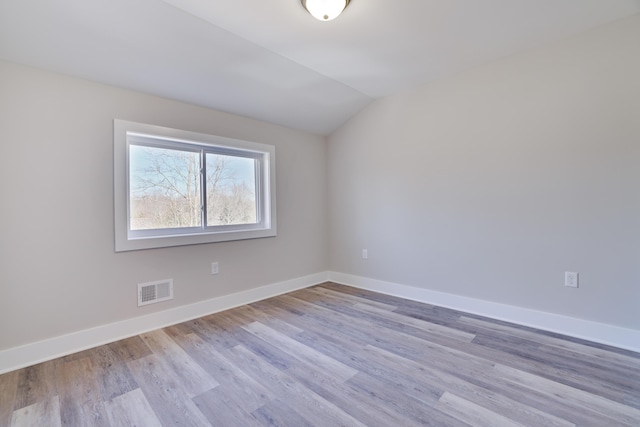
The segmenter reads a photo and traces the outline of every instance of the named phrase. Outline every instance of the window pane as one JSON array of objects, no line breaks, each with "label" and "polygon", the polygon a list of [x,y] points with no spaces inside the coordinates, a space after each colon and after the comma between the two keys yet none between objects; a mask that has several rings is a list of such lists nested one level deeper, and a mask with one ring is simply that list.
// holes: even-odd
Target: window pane
[{"label": "window pane", "polygon": [[130,145],[130,187],[129,191],[130,199],[130,230],[137,230],[177,228],[190,227],[200,227],[202,222],[200,184],[200,157],[198,152],[194,152],[135,145]]},{"label": "window pane", "polygon": [[256,159],[217,154],[206,153],[206,164],[207,214],[207,226],[253,224],[257,223],[256,204],[256,179],[255,175]]}]

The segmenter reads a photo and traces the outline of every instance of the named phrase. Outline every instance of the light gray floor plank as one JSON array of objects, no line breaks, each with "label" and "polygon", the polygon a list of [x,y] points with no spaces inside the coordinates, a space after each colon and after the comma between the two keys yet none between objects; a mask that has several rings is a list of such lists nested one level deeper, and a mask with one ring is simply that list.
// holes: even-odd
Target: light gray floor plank
[{"label": "light gray floor plank", "polygon": [[287,402],[277,399],[254,411],[253,415],[263,426],[274,427],[292,426],[293,427],[317,427],[317,425],[313,424],[302,416],[287,404]]},{"label": "light gray floor plank", "polygon": [[398,308],[396,305],[380,302],[362,297],[341,292],[329,288],[318,286],[310,289],[319,294],[340,299],[345,303],[349,303],[353,306],[358,305],[366,305],[370,307],[374,307],[380,310],[393,311]]},{"label": "light gray floor plank", "polygon": [[147,345],[156,355],[166,371],[170,370],[174,372],[176,378],[179,378],[179,382],[181,389],[187,393],[189,397],[193,397],[218,386],[218,382],[189,356],[183,349],[162,330],[159,330],[140,335]]},{"label": "light gray floor plank", "polygon": [[378,397],[378,393],[374,392],[372,388],[364,389],[357,380],[360,374],[344,382],[337,382],[318,373],[310,375],[308,370],[303,367],[291,367],[286,371],[289,375],[320,396],[329,401],[333,402],[345,412],[362,422],[368,426],[376,425],[393,426],[411,425],[416,424],[411,419],[388,406]]},{"label": "light gray floor plank", "polygon": [[60,407],[59,398],[57,395],[18,410],[14,411],[13,416],[10,423],[11,427],[39,427],[43,426],[54,427],[61,427]]},{"label": "light gray floor plank", "polygon": [[270,387],[280,400],[285,401],[312,425],[332,425],[364,427],[365,425],[340,409],[334,404],[328,401],[302,385],[284,372],[280,371],[264,361],[258,356],[242,346],[237,346],[229,350],[235,356],[234,358],[238,363],[242,363],[242,369],[251,374],[266,387]]},{"label": "light gray floor plank", "polygon": [[[382,366],[391,366],[400,371],[420,379],[421,382],[425,382],[441,389],[478,404],[494,412],[503,414],[513,420],[528,425],[538,425],[562,427],[571,427],[574,423],[549,414],[541,410],[525,405],[515,401],[505,394],[500,394],[482,387],[478,386],[456,376],[439,370],[432,366],[428,366],[409,360],[390,352],[369,345],[364,351],[376,354],[366,358],[372,360],[380,358]],[[485,372],[489,374],[491,370]]]},{"label": "light gray floor plank", "polygon": [[90,351],[89,357],[91,358],[93,367],[96,371],[97,380],[100,386],[100,392],[104,400],[109,400],[120,395],[127,393],[138,388],[138,386],[125,363],[124,364],[119,354],[115,353],[110,346],[101,346]]},{"label": "light gray floor plank", "polygon": [[257,309],[250,305],[246,305],[227,312],[229,314],[237,317],[242,323],[244,325],[257,321],[288,336],[293,336],[302,332],[304,330],[288,322],[284,319],[277,318]]},{"label": "light gray floor plank", "polygon": [[357,374],[357,370],[349,367],[288,337],[258,322],[254,322],[242,327],[247,331],[269,343],[273,344],[281,348],[286,349],[289,354],[295,358],[309,363],[316,366],[327,374],[334,377],[339,381],[344,381]]},{"label": "light gray floor plank", "polygon": [[57,386],[58,382],[56,366],[63,362],[59,359],[42,363],[19,370],[19,378],[14,407],[16,409],[22,408],[47,399],[51,396],[57,393]]},{"label": "light gray floor plank", "polygon": [[522,424],[516,422],[503,416],[448,392],[445,392],[439,401],[439,404],[435,407],[454,417],[471,425],[479,427],[527,427]]},{"label": "light gray floor plank", "polygon": [[466,342],[470,342],[474,339],[476,335],[449,327],[436,324],[418,319],[410,318],[391,311],[384,310],[364,304],[356,304],[352,306],[355,310],[377,316],[380,318],[410,326],[427,332],[446,337],[458,339]]},{"label": "light gray floor plank", "polygon": [[237,367],[234,363],[195,334],[191,333],[184,336],[180,341],[185,351],[219,382],[219,393],[224,392],[239,407],[250,413],[271,400],[275,399],[275,395],[267,388],[263,386],[242,370]]},{"label": "light gray floor plank", "polygon": [[139,388],[113,398],[105,403],[105,408],[110,422],[112,426],[161,427],[162,424],[151,407],[143,392]]},{"label": "light gray floor plank", "polygon": [[13,371],[0,376],[0,426],[4,426],[9,425],[11,419],[14,411],[16,400],[16,396],[18,388],[19,375],[20,371]]},{"label": "light gray floor plank", "polygon": [[258,427],[261,425],[257,418],[245,409],[245,405],[239,404],[237,399],[230,393],[225,390],[221,387],[209,391],[192,399],[199,409],[213,426],[229,426]]},{"label": "light gray floor plank", "polygon": [[639,371],[638,360],[639,356],[637,353],[632,355],[625,351],[617,351],[605,350],[596,346],[583,342],[577,342],[548,335],[538,331],[534,331],[529,328],[516,327],[515,325],[506,325],[496,322],[481,319],[462,316],[457,323],[477,326],[482,328],[504,333],[511,336],[515,336],[530,339],[539,343],[568,350],[586,356],[598,358],[607,363],[615,361],[625,364],[630,370]]},{"label": "light gray floor plank", "polygon": [[196,427],[201,426],[206,426],[210,424],[206,418],[197,407],[183,387],[181,377],[172,370],[168,364],[164,362],[161,356],[153,354],[127,363],[157,418],[165,425],[179,425]]},{"label": "light gray floor plank", "polygon": [[607,399],[600,396],[570,387],[560,383],[509,367],[497,364],[494,369],[499,377],[524,386],[553,396],[566,404],[576,405],[577,407],[596,411],[614,420],[631,425],[635,424],[640,425],[640,410]]},{"label": "light gray floor plank", "polygon": [[69,426],[110,426],[105,410],[103,400],[98,382],[99,371],[94,368],[91,361],[87,356],[79,359],[58,363],[57,368],[58,390],[60,398],[60,416],[62,425]]}]

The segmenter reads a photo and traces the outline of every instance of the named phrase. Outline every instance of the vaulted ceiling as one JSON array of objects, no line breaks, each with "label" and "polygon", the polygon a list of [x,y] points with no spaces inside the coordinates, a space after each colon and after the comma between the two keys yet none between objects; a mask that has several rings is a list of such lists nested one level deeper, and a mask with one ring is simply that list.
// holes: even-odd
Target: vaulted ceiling
[{"label": "vaulted ceiling", "polygon": [[319,134],[327,135],[373,100],[457,73],[469,68],[570,36],[597,26],[640,12],[640,0],[354,0],[341,16],[330,22],[320,22],[311,17],[296,0],[0,0],[0,58],[91,80],[196,104]]}]

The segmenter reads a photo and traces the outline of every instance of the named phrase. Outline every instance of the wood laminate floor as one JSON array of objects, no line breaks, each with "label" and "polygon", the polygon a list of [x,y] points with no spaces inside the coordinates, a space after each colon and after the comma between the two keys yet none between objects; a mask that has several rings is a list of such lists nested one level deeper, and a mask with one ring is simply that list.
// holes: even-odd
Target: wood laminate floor
[{"label": "wood laminate floor", "polygon": [[437,307],[328,283],[141,335],[9,373],[0,376],[0,426],[296,426],[598,426],[640,426],[640,354],[619,350]]}]

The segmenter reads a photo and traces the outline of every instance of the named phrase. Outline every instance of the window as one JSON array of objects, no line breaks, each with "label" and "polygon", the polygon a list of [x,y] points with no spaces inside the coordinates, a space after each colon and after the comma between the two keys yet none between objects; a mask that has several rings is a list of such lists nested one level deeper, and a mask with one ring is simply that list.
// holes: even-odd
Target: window
[{"label": "window", "polygon": [[119,120],[114,120],[114,167],[115,245],[116,251],[123,251],[276,236],[275,207],[275,146]]}]

